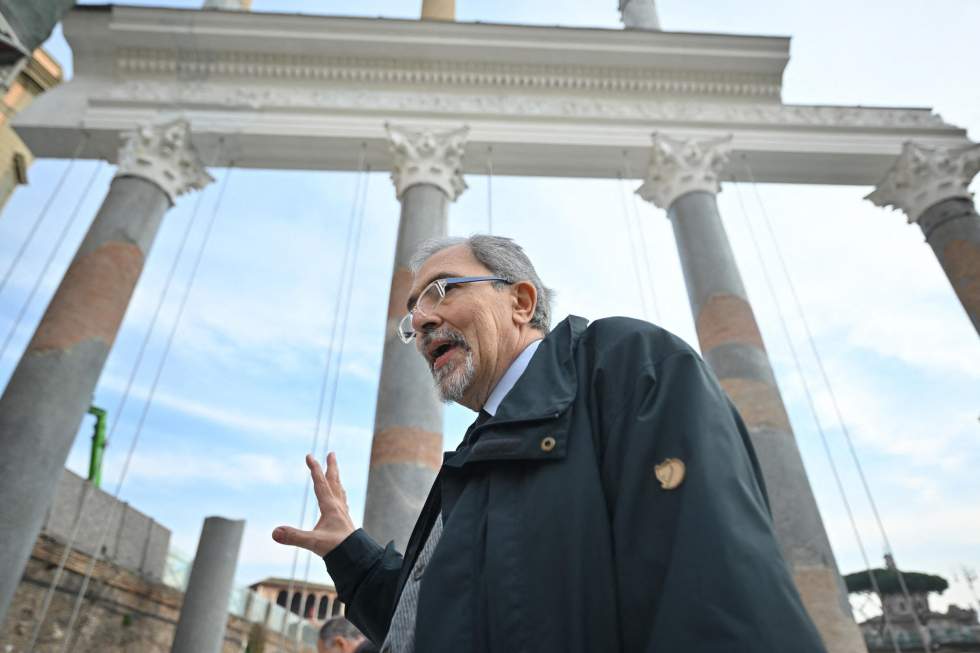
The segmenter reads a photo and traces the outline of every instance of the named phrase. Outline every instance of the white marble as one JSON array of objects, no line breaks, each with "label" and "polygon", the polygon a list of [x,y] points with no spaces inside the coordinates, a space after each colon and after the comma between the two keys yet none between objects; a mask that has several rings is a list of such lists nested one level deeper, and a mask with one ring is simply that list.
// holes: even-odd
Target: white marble
[{"label": "white marble", "polygon": [[731,151],[732,136],[725,136],[707,139],[688,139],[676,138],[660,133],[654,133],[647,176],[645,181],[636,191],[642,198],[665,210],[669,208],[677,198],[689,192],[702,191],[717,194],[720,190],[720,176],[727,166]]},{"label": "white marble", "polygon": [[916,222],[928,208],[944,200],[961,197],[972,198],[968,188],[973,178],[980,170],[980,143],[952,148],[931,147],[912,142],[905,142],[901,153],[880,183],[866,198],[878,206],[903,210],[910,224]]}]

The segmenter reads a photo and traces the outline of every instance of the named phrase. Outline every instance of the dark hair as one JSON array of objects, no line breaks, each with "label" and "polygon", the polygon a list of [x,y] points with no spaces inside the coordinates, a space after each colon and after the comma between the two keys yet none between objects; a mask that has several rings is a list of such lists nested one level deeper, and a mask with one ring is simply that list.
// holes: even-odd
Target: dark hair
[{"label": "dark hair", "polygon": [[347,639],[354,640],[362,638],[363,634],[349,621],[341,615],[330,619],[324,623],[320,630],[319,636],[320,640],[327,641],[338,636]]}]

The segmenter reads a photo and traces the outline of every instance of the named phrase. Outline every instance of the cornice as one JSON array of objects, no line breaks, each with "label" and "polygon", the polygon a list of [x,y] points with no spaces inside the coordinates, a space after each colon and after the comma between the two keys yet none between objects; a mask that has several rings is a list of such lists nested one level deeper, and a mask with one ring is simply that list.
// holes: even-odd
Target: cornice
[{"label": "cornice", "polygon": [[289,83],[341,82],[365,85],[428,85],[509,89],[557,90],[583,94],[596,92],[647,95],[718,95],[778,100],[780,92],[780,75],[767,73],[687,71],[665,68],[621,68],[592,66],[515,64],[442,60],[410,60],[383,58],[323,57],[243,52],[178,52],[171,50],[126,48],[118,50],[115,57],[115,72],[121,79],[151,76],[175,76],[183,81],[208,78],[266,80],[274,84]]}]

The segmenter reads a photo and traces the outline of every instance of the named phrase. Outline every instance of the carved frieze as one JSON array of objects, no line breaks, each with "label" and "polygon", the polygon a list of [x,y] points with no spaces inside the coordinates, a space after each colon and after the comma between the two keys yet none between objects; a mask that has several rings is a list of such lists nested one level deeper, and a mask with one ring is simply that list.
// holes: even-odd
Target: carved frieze
[{"label": "carved frieze", "polygon": [[678,197],[693,191],[703,191],[715,194],[720,191],[720,175],[727,164],[731,148],[732,136],[707,139],[679,139],[654,132],[647,179],[636,192],[644,199],[665,210],[669,208]]},{"label": "carved frieze", "polygon": [[123,143],[119,150],[117,176],[137,176],[157,184],[168,196],[172,204],[178,196],[188,191],[203,188],[213,181],[190,142],[190,132],[188,122],[182,118],[143,127],[121,134]]},{"label": "carved frieze", "polygon": [[928,110],[822,106],[797,106],[772,103],[718,102],[626,98],[599,94],[595,96],[485,92],[461,92],[374,90],[342,87],[262,85],[233,85],[210,82],[130,80],[110,87],[105,94],[93,99],[93,104],[183,106],[187,108],[216,107],[225,109],[266,110],[354,111],[358,112],[496,115],[518,117],[549,117],[667,122],[814,127],[940,128],[948,126],[940,116]]},{"label": "carved frieze", "polygon": [[894,164],[873,192],[865,197],[877,206],[903,210],[910,223],[916,222],[929,207],[943,200],[960,197],[971,197],[968,187],[972,179],[980,170],[980,143],[957,148],[928,147],[912,142],[906,142]]},{"label": "carved frieze", "polygon": [[462,173],[462,160],[469,128],[465,126],[451,131],[415,130],[398,126],[386,125],[393,162],[391,177],[396,189],[396,194],[400,199],[405,189],[418,184],[431,184],[443,190],[452,202],[467,188]]}]

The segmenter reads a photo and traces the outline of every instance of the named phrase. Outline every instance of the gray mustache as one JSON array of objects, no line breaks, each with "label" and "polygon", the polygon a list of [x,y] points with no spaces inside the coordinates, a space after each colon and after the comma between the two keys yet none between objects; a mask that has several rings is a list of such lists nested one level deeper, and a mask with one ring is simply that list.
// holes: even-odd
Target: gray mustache
[{"label": "gray mustache", "polygon": [[426,333],[422,340],[423,348],[427,349],[430,344],[437,340],[444,340],[454,345],[460,346],[467,350],[469,349],[464,337],[459,332],[445,328]]}]

